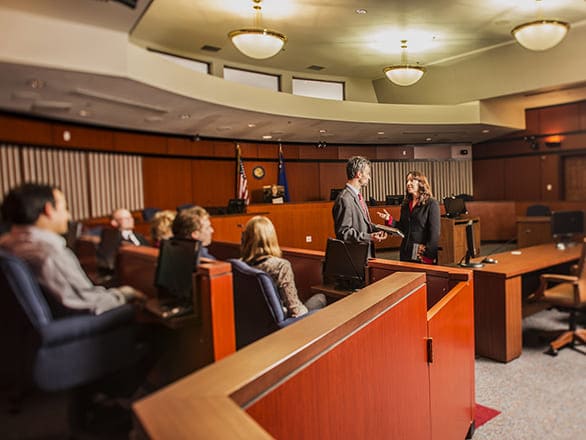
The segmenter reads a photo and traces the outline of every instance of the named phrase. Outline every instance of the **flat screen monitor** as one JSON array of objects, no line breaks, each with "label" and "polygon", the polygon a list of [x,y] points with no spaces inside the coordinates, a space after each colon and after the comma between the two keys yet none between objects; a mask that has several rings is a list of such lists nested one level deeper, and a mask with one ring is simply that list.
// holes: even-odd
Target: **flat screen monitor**
[{"label": "flat screen monitor", "polygon": [[340,192],[344,189],[342,188],[332,188],[330,191],[330,201],[335,201]]},{"label": "flat screen monitor", "polygon": [[552,236],[555,238],[571,238],[580,235],[584,235],[584,211],[554,211],[551,216],[551,226]]},{"label": "flat screen monitor", "polygon": [[471,262],[471,258],[475,257],[479,254],[479,250],[475,246],[475,238],[474,231],[473,220],[469,220],[466,225],[466,254],[464,258],[465,261],[458,264],[462,267],[471,268],[479,268],[484,266],[484,264],[476,262]]},{"label": "flat screen monitor", "polygon": [[273,199],[284,198],[285,191],[284,190],[284,186],[280,185],[263,185],[263,201],[266,203],[272,203]]},{"label": "flat screen monitor", "polygon": [[443,199],[446,215],[446,217],[455,218],[467,213],[467,210],[465,205],[465,201],[461,198],[447,197]]},{"label": "flat screen monitor", "polygon": [[240,213],[244,213],[246,208],[246,203],[245,199],[230,199],[228,205],[227,210],[228,214]]},{"label": "flat screen monitor", "polygon": [[366,280],[366,269],[369,247],[369,243],[347,243],[341,240],[329,238],[327,242],[323,271],[324,283],[333,283],[337,289],[344,290],[355,290],[364,287]]},{"label": "flat screen monitor", "polygon": [[96,253],[97,264],[98,268],[101,272],[114,271],[117,254],[122,240],[121,234],[118,229],[108,228],[103,228],[100,235],[100,241],[97,248]]},{"label": "flat screen monitor", "polygon": [[402,195],[386,195],[385,202],[386,205],[399,205],[403,202],[404,196]]},{"label": "flat screen monitor", "polygon": [[160,248],[155,275],[155,285],[158,289],[159,295],[159,299],[164,302],[170,302],[178,305],[191,306],[193,302],[193,296],[192,275],[199,262],[199,255],[201,247],[201,241],[173,238],[161,241]]}]

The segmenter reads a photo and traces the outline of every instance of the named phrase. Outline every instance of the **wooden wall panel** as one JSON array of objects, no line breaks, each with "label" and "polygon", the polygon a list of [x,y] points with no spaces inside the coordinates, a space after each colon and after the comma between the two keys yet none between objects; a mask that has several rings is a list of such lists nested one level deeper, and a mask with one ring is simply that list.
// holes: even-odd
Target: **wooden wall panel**
[{"label": "wooden wall panel", "polygon": [[516,203],[511,201],[490,202],[486,201],[474,201],[472,202],[467,202],[466,206],[471,217],[479,217],[480,221],[481,237],[481,241],[505,241],[516,238],[516,214]]},{"label": "wooden wall panel", "polygon": [[287,162],[285,159],[285,166],[288,185],[291,202],[298,202],[323,200],[320,193],[320,178],[319,165],[314,162]]},{"label": "wooden wall panel", "polygon": [[319,163],[320,193],[320,198],[323,200],[329,200],[330,194],[330,190],[333,188],[343,188],[347,180],[346,175],[345,163],[339,162],[334,163]]},{"label": "wooden wall panel", "polygon": [[[156,157],[146,157],[143,159],[144,193],[145,207],[157,207],[163,209],[174,209],[179,205],[186,203],[194,203],[194,198],[192,187],[192,178],[191,161],[188,160]],[[211,179],[207,184],[209,188]]]},{"label": "wooden wall panel", "polygon": [[122,132],[114,132],[114,151],[121,152],[131,152],[151,154],[167,154],[167,137],[161,136]]},{"label": "wooden wall panel", "polygon": [[[235,198],[236,166],[236,159],[229,161],[199,160],[194,160],[190,162],[192,173],[192,186],[193,202],[199,205],[206,206],[227,206],[229,199]],[[249,183],[251,179],[250,174],[251,170],[246,170],[246,162],[245,167]]]},{"label": "wooden wall panel", "polygon": [[299,159],[324,160],[338,160],[338,147],[329,145],[325,148],[318,148],[314,145],[310,145],[306,146],[301,146],[299,149]]},{"label": "wooden wall panel", "polygon": [[51,125],[50,123],[2,115],[0,115],[0,139],[4,141],[38,145],[50,145],[52,140]]},{"label": "wooden wall panel", "polygon": [[505,171],[504,175],[505,187],[505,200],[516,200],[539,199],[541,195],[540,187],[541,183],[540,173],[539,173],[541,160],[539,156],[527,156],[523,157],[516,157],[505,159]]},{"label": "wooden wall panel", "polygon": [[540,134],[555,134],[567,132],[576,131],[580,129],[580,103],[572,103],[557,106],[547,107],[539,109],[539,122]]},{"label": "wooden wall panel", "polygon": [[564,177],[565,200],[570,201],[581,201],[586,200],[586,171],[586,156],[572,156],[564,158],[563,164],[564,170]]},{"label": "wooden wall panel", "polygon": [[279,149],[278,145],[274,144],[258,144],[258,159],[278,159],[279,155]]},{"label": "wooden wall panel", "polygon": [[186,138],[169,137],[167,140],[167,151],[169,155],[190,156],[209,157],[213,157],[214,153],[214,143],[211,141],[199,140],[201,141],[196,141]]},{"label": "wooden wall panel", "polygon": [[293,159],[299,159],[299,152],[301,147],[298,145],[283,145],[282,147],[284,159],[286,160]]},{"label": "wooden wall panel", "polygon": [[236,156],[236,148],[234,142],[222,141],[214,141],[214,157],[235,158]]},{"label": "wooden wall panel", "polygon": [[505,189],[504,185],[505,179],[504,175],[505,171],[504,163],[504,159],[489,159],[485,160],[474,160],[472,164],[473,168],[473,178],[474,196],[476,200],[503,200],[505,197]]},{"label": "wooden wall panel", "polygon": [[541,158],[541,166],[540,170],[541,180],[540,190],[541,200],[559,200],[562,196],[562,181],[560,178],[560,155],[543,155]]},{"label": "wooden wall panel", "polygon": [[353,156],[362,156],[366,157],[371,160],[376,159],[376,147],[368,146],[338,146],[338,159],[343,160],[347,160]]},{"label": "wooden wall panel", "polygon": [[259,156],[259,144],[255,143],[238,142],[238,145],[240,145],[242,158],[246,159],[248,158],[253,159],[257,159]]},{"label": "wooden wall panel", "polygon": [[525,122],[526,126],[525,130],[522,130],[514,133],[510,136],[519,137],[536,135],[540,133],[539,120],[540,122],[539,113],[540,109],[536,108],[534,109],[527,109],[525,112]]},{"label": "wooden wall panel", "polygon": [[377,160],[395,160],[399,159],[403,160],[408,159],[414,159],[414,146],[377,146],[375,155]]},{"label": "wooden wall panel", "polygon": [[[57,123],[52,125],[52,144],[55,145],[68,148],[75,148],[97,150],[106,151],[110,151],[114,149],[113,133],[111,130],[103,129],[98,129]],[[65,131],[69,132],[70,140],[65,140],[64,135]]]},{"label": "wooden wall panel", "polygon": [[586,130],[586,101],[583,101],[579,103],[580,123],[580,129],[582,130]]}]

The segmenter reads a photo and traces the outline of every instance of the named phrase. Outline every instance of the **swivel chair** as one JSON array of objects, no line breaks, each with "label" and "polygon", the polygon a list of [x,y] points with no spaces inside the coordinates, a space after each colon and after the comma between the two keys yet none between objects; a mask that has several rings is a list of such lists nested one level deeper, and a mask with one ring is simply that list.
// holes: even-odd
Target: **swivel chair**
[{"label": "swivel chair", "polygon": [[[134,308],[130,305],[123,305],[99,315],[77,314],[59,318],[55,317],[36,280],[25,263],[18,258],[0,250],[0,320],[3,324],[3,346],[8,348],[8,355],[3,358],[4,368],[10,371],[8,378],[19,394],[32,384],[44,391],[68,390],[91,383],[106,376],[136,364],[146,354],[145,347],[137,342],[137,331],[134,321]],[[18,341],[14,341],[15,335],[19,335]]]},{"label": "swivel chair", "polygon": [[586,311],[586,239],[582,244],[582,250],[581,257],[574,275],[544,274],[540,275],[540,286],[533,296],[533,300],[547,303],[563,311],[569,311],[569,330],[565,332],[549,344],[550,346],[546,353],[554,356],[558,354],[558,350],[566,346],[574,347],[576,343],[586,344],[586,329],[577,329],[576,320],[578,312]]},{"label": "swivel chair", "polygon": [[549,207],[548,206],[536,204],[537,205],[532,205],[528,206],[526,212],[526,216],[551,216],[551,211]]},{"label": "swivel chair", "polygon": [[228,259],[232,266],[233,278],[234,311],[235,317],[236,343],[237,350],[257,340],[293,323],[307,315],[295,318],[285,316],[278,291],[271,277],[265,272],[252,267],[240,260],[234,259]]}]

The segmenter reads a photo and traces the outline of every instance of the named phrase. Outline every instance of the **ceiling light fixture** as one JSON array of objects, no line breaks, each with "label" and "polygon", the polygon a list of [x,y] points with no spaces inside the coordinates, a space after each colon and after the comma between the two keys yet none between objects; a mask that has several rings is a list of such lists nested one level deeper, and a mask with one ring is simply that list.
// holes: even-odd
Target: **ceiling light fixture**
[{"label": "ceiling light fixture", "polygon": [[[537,20],[519,25],[514,28],[511,33],[520,45],[530,50],[537,51],[543,51],[552,48],[561,42],[564,38],[569,30],[570,26],[568,23],[562,21],[538,18]],[[536,0],[538,9],[538,16],[541,16],[540,4],[541,0]]]},{"label": "ceiling light fixture", "polygon": [[277,54],[283,47],[287,40],[286,36],[280,32],[263,28],[261,20],[261,0],[253,0],[254,18],[254,24],[252,28],[245,28],[231,31],[228,35],[235,47],[246,56],[257,59],[264,59],[269,58]]},{"label": "ceiling light fixture", "polygon": [[425,67],[415,64],[407,64],[407,40],[401,40],[401,64],[385,67],[383,70],[388,79],[395,84],[401,86],[410,86],[420,80],[425,71]]}]

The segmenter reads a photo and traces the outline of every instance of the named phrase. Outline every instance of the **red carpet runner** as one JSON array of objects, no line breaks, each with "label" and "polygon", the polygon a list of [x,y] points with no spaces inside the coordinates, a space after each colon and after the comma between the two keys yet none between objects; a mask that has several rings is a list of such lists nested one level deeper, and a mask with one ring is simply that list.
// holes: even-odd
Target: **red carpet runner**
[{"label": "red carpet runner", "polygon": [[475,421],[475,428],[478,428],[500,414],[500,411],[481,405],[476,402]]}]

